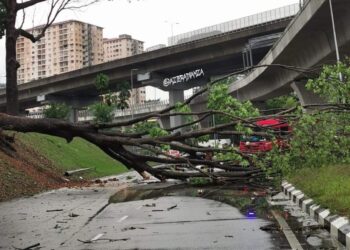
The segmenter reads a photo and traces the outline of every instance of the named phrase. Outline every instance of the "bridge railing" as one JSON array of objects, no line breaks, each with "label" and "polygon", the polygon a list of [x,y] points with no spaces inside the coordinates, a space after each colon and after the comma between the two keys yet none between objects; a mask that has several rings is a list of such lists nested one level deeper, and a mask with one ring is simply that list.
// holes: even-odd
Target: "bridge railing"
[{"label": "bridge railing", "polygon": [[169,46],[175,45],[201,39],[204,38],[217,35],[222,33],[234,31],[238,31],[245,28],[258,25],[267,23],[285,18],[292,17],[297,14],[300,9],[300,5],[297,3],[294,4],[267,11],[245,17],[226,22],[211,26],[205,27],[200,29],[185,33],[174,36],[168,38],[168,42]]},{"label": "bridge railing", "polygon": [[[128,117],[132,116],[132,114],[136,115],[145,114],[153,112],[159,111],[169,106],[169,99],[164,99],[166,100],[152,101],[140,104],[136,104],[133,108],[129,107],[129,108],[122,110],[117,108],[114,112],[114,116],[115,118],[120,117]],[[94,119],[94,117],[91,111],[87,109],[83,109],[85,110],[79,110],[78,113],[78,121],[90,121]],[[29,118],[37,119],[44,118],[43,110],[42,109],[34,112],[31,112],[26,115]],[[187,96],[185,96],[185,100],[189,98],[191,95]]]},{"label": "bridge railing", "polygon": [[[117,108],[114,112],[114,116],[115,118],[120,117],[128,117],[132,116],[132,114],[136,115],[145,114],[153,112],[159,111],[165,108],[169,105],[169,100],[160,100],[162,101],[146,103],[136,105],[132,108],[128,108],[123,110]],[[85,109],[87,110],[80,110],[78,113],[78,121],[88,121],[93,120],[94,117],[90,110]]]}]

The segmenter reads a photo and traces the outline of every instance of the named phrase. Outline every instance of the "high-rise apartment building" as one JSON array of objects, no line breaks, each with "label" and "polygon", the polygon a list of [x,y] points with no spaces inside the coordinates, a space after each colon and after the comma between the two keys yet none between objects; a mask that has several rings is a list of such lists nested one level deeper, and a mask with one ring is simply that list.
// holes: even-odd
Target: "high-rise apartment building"
[{"label": "high-rise apartment building", "polygon": [[[20,67],[17,72],[18,74],[18,84],[59,74],[89,66],[138,54],[143,52],[143,42],[134,39],[129,35],[125,34],[113,39],[103,39],[103,28],[93,25],[74,20],[70,20],[53,24],[46,30],[45,35],[39,42],[33,43],[25,37],[18,37],[16,47],[17,57]],[[134,99],[134,104],[144,103],[146,96],[144,87],[133,91],[132,96]],[[38,26],[26,31],[38,35],[44,26]]]},{"label": "high-rise apartment building", "polygon": [[[44,37],[36,43],[33,43],[29,40],[23,37],[19,37],[16,44],[17,54],[17,59],[21,65],[18,71],[18,84],[66,72],[101,63],[103,62],[103,28],[79,21],[69,20],[51,25],[46,31]],[[39,34],[44,26],[38,26],[26,31],[35,34]]]},{"label": "high-rise apartment building", "polygon": [[106,62],[131,56],[138,54],[143,53],[144,49],[144,42],[137,40],[132,38],[132,36],[126,34],[122,34],[117,38],[106,39],[106,37],[103,41],[104,47],[104,61]]},{"label": "high-rise apartment building", "polygon": [[[122,34],[117,38],[105,39],[103,40],[104,48],[104,61],[106,62],[123,58],[131,56],[138,54],[143,53],[144,49],[144,42],[137,40],[132,38],[132,36],[126,34]],[[146,99],[146,92],[144,87],[142,88],[134,89],[131,95],[134,100],[134,104],[144,103]],[[135,71],[132,73],[137,74]],[[133,103],[130,101],[129,99],[129,103]]]}]

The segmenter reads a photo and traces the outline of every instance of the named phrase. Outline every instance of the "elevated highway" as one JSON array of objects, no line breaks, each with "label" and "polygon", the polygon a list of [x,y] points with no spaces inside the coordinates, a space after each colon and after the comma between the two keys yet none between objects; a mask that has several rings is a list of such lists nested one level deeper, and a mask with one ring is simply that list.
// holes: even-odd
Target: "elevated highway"
[{"label": "elevated highway", "polygon": [[[283,34],[267,54],[260,62],[259,65],[281,64],[294,66],[304,68],[312,68],[320,66],[326,63],[332,64],[336,63],[336,59],[333,32],[331,20],[329,0],[309,0],[305,4],[302,10],[287,27]],[[279,67],[261,67],[253,70],[245,78],[230,85],[230,91],[232,95],[241,100],[262,101],[289,93],[295,90],[299,96],[300,101],[305,104],[312,101],[312,96],[308,94],[304,87],[305,81],[310,75],[295,71],[282,69]],[[335,20],[335,24],[340,52],[343,58],[350,54],[350,1],[346,0],[332,0]]]},{"label": "elevated highway", "polygon": [[[280,13],[271,12],[274,18],[268,20],[267,15],[263,16],[258,14],[256,20],[249,18],[234,30],[193,41],[168,47],[122,59],[85,68],[19,85],[19,98],[21,109],[24,109],[37,106],[40,104],[37,100],[38,96],[60,100],[72,105],[79,107],[83,106],[94,100],[98,94],[95,88],[94,83],[97,73],[105,73],[109,78],[112,85],[118,84],[121,81],[130,80],[131,70],[138,69],[136,73],[134,70],[134,87],[138,87],[150,85],[170,91],[175,89],[185,90],[203,84],[207,83],[212,76],[222,75],[243,67],[242,53],[251,39],[277,34],[283,31],[288,24],[292,19],[296,11],[295,5],[292,5],[290,13],[284,10],[281,16]],[[193,71],[198,69],[203,70],[204,74],[200,79],[182,84],[167,86],[163,85],[164,79],[169,78]],[[256,47],[250,60],[256,63],[262,59],[272,45],[268,46]],[[4,90],[0,90],[0,108],[4,109],[6,99]],[[138,81],[135,74],[148,73],[148,78],[142,81]]]}]

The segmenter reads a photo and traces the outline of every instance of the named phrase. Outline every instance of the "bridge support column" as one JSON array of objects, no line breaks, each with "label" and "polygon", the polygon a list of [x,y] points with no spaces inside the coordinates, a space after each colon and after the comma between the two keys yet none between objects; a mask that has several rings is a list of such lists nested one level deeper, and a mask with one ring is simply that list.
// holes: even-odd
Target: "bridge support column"
[{"label": "bridge support column", "polygon": [[166,129],[170,128],[170,121],[169,117],[163,117],[159,119],[158,122],[161,128]]},{"label": "bridge support column", "polygon": [[78,122],[78,117],[79,119],[78,113],[79,109],[78,108],[70,107],[69,120],[69,122],[74,123]]},{"label": "bridge support column", "polygon": [[79,122],[78,121],[79,116],[78,114],[79,110],[80,110],[84,107],[88,106],[98,101],[100,101],[99,100],[98,96],[86,97],[80,97],[58,96],[50,95],[46,97],[47,104],[48,103],[64,103],[70,107],[69,121],[73,123]]},{"label": "bridge support column", "polygon": [[[178,102],[184,102],[184,91],[182,90],[170,90],[169,93],[169,104],[170,106],[174,105]],[[176,127],[182,125],[183,123],[183,117],[179,116],[171,116],[170,119],[170,128]]]},{"label": "bridge support column", "polygon": [[304,108],[305,111],[308,112],[312,111],[315,108],[311,107],[307,107],[308,105],[317,104],[323,104],[326,102],[323,100],[317,95],[311,91],[307,90],[305,86],[306,85],[306,81],[296,81],[291,84],[291,85],[292,88],[295,92],[301,104]]}]

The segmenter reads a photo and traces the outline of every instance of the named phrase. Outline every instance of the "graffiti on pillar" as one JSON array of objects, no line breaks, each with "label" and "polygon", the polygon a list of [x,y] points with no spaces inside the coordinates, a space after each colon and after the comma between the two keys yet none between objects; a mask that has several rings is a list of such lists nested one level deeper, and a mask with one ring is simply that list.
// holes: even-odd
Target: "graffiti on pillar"
[{"label": "graffiti on pillar", "polygon": [[178,84],[187,82],[191,80],[196,79],[200,77],[204,76],[204,70],[202,69],[196,69],[196,70],[179,75],[169,78],[165,78],[163,81],[163,86],[166,87],[172,86]]}]

